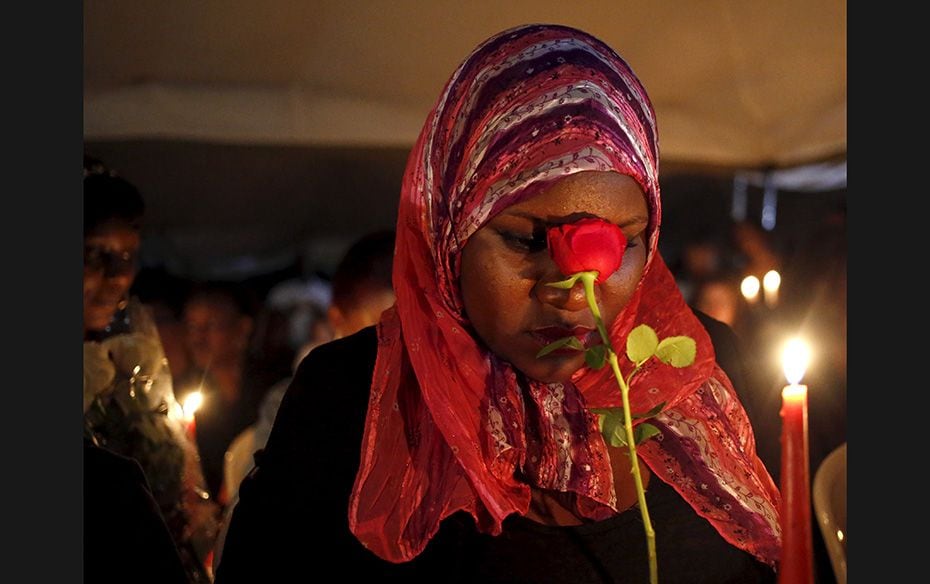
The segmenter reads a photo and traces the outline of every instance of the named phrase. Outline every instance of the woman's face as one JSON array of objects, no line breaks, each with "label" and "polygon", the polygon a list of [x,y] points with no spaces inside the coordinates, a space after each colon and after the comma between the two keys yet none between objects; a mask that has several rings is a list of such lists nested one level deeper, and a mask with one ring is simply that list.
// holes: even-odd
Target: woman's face
[{"label": "woman's face", "polygon": [[118,308],[119,303],[126,298],[135,276],[135,263],[141,242],[140,233],[127,225],[112,223],[84,236],[83,316],[84,332],[101,331],[109,325]]},{"label": "woman's face", "polygon": [[478,335],[491,350],[531,378],[548,383],[565,381],[585,364],[584,352],[571,350],[556,351],[541,358],[535,357],[542,347],[565,336],[576,335],[588,346],[601,342],[580,282],[569,291],[544,285],[565,279],[549,255],[545,232],[549,226],[573,222],[586,217],[600,218],[620,226],[629,242],[622,264],[604,283],[596,286],[596,296],[605,324],[609,325],[627,304],[642,275],[646,257],[645,231],[648,221],[648,211],[643,191],[633,178],[613,172],[588,171],[568,175],[534,197],[505,209],[476,232],[467,242],[462,252],[460,284],[466,314]]}]

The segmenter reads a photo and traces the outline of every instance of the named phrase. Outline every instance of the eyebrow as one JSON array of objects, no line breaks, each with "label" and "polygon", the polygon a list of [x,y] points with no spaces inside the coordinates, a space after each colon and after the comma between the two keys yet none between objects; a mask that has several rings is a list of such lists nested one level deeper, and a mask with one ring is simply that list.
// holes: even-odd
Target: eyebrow
[{"label": "eyebrow", "polygon": [[[576,213],[557,220],[546,220],[530,213],[519,211],[507,212],[508,215],[523,218],[531,221],[535,223],[542,223],[548,227],[565,223],[586,217],[591,217],[601,219],[605,218],[587,213]],[[648,224],[648,216],[640,215],[634,215],[619,223],[618,226],[622,228],[640,224]]]}]

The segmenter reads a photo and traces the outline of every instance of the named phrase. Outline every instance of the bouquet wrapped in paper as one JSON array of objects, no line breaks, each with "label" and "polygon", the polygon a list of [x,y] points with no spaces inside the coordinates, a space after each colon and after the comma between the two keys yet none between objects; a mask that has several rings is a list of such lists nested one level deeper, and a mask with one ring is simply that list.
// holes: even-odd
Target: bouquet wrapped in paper
[{"label": "bouquet wrapped in paper", "polygon": [[175,541],[192,583],[209,582],[210,578],[205,566],[218,531],[219,506],[207,494],[196,446],[187,434],[183,411],[175,398],[169,366],[154,322],[147,310],[138,300],[132,299],[111,328],[109,336],[97,341],[84,341],[84,433],[96,444],[139,461]]}]

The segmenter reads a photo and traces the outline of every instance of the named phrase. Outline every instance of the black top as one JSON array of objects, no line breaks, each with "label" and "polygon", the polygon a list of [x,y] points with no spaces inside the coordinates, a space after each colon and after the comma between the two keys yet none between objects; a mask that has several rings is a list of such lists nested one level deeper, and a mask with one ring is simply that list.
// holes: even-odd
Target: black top
[{"label": "black top", "polygon": [[[462,511],[447,518],[422,554],[410,562],[395,565],[380,559],[363,547],[348,529],[348,501],[360,460],[360,447],[377,344],[373,326],[350,336],[318,347],[303,360],[283,400],[265,450],[256,453],[256,468],[240,485],[240,499],[231,519],[215,584],[258,581],[283,582],[320,573],[333,573],[348,581],[463,582],[508,582],[557,583],[649,582],[646,544],[639,511],[635,507],[609,520],[576,526],[547,526],[519,516],[506,518],[501,536],[484,535],[475,530],[470,515]],[[660,583],[673,584],[775,582],[774,570],[729,544],[670,487],[653,476],[646,494],[655,530]],[[726,336],[727,326],[715,321],[708,327],[715,340],[724,330],[718,359],[724,367],[732,366],[734,384],[742,373],[726,346],[735,339]]]},{"label": "black top", "polygon": [[181,557],[150,489],[141,467],[135,460],[94,445],[84,438],[83,463],[84,481],[83,530],[84,540],[83,545],[84,583],[119,583],[130,582],[168,584],[185,584],[190,582],[183,566]]}]

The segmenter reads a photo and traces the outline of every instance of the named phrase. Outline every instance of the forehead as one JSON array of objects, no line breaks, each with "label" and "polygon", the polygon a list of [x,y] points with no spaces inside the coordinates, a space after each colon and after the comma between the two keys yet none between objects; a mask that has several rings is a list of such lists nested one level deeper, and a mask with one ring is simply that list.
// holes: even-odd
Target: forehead
[{"label": "forehead", "polygon": [[648,210],[645,195],[637,182],[629,176],[609,171],[588,171],[569,175],[556,181],[534,196],[503,210],[499,216],[508,217],[523,216],[553,224],[572,222],[585,217],[599,217],[615,223],[621,224],[648,220]]},{"label": "forehead", "polygon": [[141,240],[141,236],[139,232],[128,224],[121,221],[110,221],[100,225],[92,231],[85,233],[84,238],[85,244],[96,245],[115,249],[135,248],[139,247]]},{"label": "forehead", "polygon": [[236,316],[238,312],[232,300],[219,296],[198,296],[190,298],[185,304],[184,311],[185,318],[214,318],[218,317],[229,318]]}]

